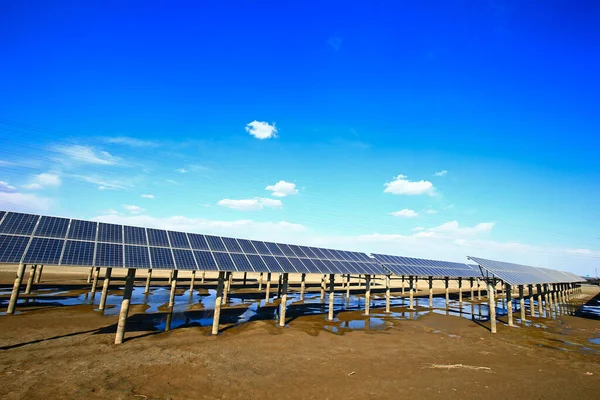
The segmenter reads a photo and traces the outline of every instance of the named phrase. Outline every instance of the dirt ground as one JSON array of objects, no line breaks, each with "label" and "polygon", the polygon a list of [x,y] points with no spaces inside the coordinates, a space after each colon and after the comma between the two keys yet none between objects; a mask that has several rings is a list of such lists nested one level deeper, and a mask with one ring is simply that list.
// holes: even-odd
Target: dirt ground
[{"label": "dirt ground", "polygon": [[[89,305],[55,307],[19,306],[19,315],[0,315],[0,398],[5,399],[97,399],[196,399],[209,398],[232,399],[303,399],[307,398],[334,399],[397,398],[401,396],[436,399],[497,397],[544,399],[597,399],[600,392],[600,344],[592,344],[589,339],[600,337],[600,321],[565,315],[558,320],[535,319],[548,328],[524,327],[510,328],[500,322],[497,335],[490,334],[486,327],[468,319],[430,313],[414,320],[391,319],[387,329],[331,332],[326,330],[325,314],[295,317],[285,328],[277,328],[274,321],[256,321],[230,327],[214,338],[208,335],[209,327],[178,328],[168,332],[159,332],[143,324],[136,326],[135,316],[144,313],[144,307],[138,304],[131,309],[126,342],[117,346],[113,344],[118,316],[102,316]],[[337,315],[339,320],[359,320],[365,318],[358,310]],[[583,302],[598,294],[597,288],[587,287],[579,301]],[[14,274],[0,273],[0,282],[5,289],[11,284]],[[57,280],[61,277],[45,274],[45,281]],[[83,280],[78,275],[67,278],[74,281]]]}]

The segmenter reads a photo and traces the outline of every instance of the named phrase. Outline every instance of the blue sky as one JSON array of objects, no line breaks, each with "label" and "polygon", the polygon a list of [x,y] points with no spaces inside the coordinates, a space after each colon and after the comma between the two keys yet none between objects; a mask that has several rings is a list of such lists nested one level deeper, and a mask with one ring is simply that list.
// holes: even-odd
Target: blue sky
[{"label": "blue sky", "polygon": [[600,4],[593,1],[550,1],[540,4],[512,1],[307,2],[294,5],[281,2],[75,2],[7,1],[0,3],[0,75],[0,208],[6,209],[328,246],[366,251],[464,261],[467,254],[593,274],[600,261],[600,156],[599,80],[600,60]]}]

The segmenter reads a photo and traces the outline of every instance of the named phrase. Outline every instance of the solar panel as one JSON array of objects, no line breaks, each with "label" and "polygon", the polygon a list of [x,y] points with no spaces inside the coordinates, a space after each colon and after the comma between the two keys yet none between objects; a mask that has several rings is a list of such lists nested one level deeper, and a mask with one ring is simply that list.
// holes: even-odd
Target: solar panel
[{"label": "solar panel", "polygon": [[192,250],[173,249],[173,256],[178,269],[190,270],[194,270],[198,269]]},{"label": "solar panel", "polygon": [[123,226],[124,239],[124,243],[126,244],[139,245],[143,245],[147,247],[148,243],[146,235],[146,231],[144,228],[128,226]]},{"label": "solar panel", "polygon": [[211,251],[219,251],[223,252],[227,251],[227,250],[223,242],[220,237],[217,236],[205,235],[205,237],[207,241]]},{"label": "solar panel", "polygon": [[188,237],[193,249],[198,250],[209,250],[208,244],[204,236],[205,235],[189,233]]},{"label": "solar panel", "polygon": [[260,255],[271,255],[271,254],[264,242],[259,241],[251,240],[251,244],[252,243],[254,247]]},{"label": "solar panel", "polygon": [[60,239],[38,238],[33,238],[28,248],[22,263],[30,264],[34,264],[38,263],[42,264],[59,265],[61,255],[63,247],[65,241]]},{"label": "solar panel", "polygon": [[67,240],[65,246],[61,261],[61,265],[74,266],[93,266],[94,262],[95,242]]},{"label": "solar panel", "polygon": [[243,272],[255,272],[246,256],[243,254],[235,253],[230,254],[230,255],[233,260],[238,271]]},{"label": "solar panel", "polygon": [[95,222],[86,221],[78,220],[71,220],[71,222],[68,234],[68,239],[73,239],[91,241],[96,241],[97,223]]},{"label": "solar panel", "polygon": [[294,245],[290,244],[288,245],[296,257],[303,258],[308,258],[307,256],[298,245]]},{"label": "solar panel", "polygon": [[213,256],[209,251],[199,250],[195,250],[194,253],[198,266],[198,270],[218,270],[216,263]]},{"label": "solar panel", "polygon": [[[307,269],[309,273],[315,273],[319,274],[322,273],[318,268],[310,259],[306,258],[299,258],[300,262],[305,265],[306,271]],[[293,260],[291,257],[290,259],[296,268],[297,264],[292,261]]]},{"label": "solar panel", "polygon": [[222,239],[225,246],[230,253],[243,253],[243,251],[238,243],[236,239],[232,238],[224,237]]},{"label": "solar panel", "polygon": [[0,235],[0,262],[5,263],[18,263],[21,261],[24,252],[29,242],[30,238],[25,236]]},{"label": "solar panel", "polygon": [[39,221],[38,225],[35,232],[35,236],[38,237],[61,238],[65,238],[69,224],[69,219],[54,217],[42,216]]},{"label": "solar panel", "polygon": [[189,249],[190,249],[190,245],[186,234],[182,232],[180,232],[168,231],[169,240],[172,248]]},{"label": "solar panel", "polygon": [[309,263],[315,266],[316,269],[322,273],[341,273],[341,271],[334,269],[331,268],[331,264],[325,265],[324,260],[314,259],[302,259],[302,261],[305,265]]},{"label": "solar panel", "polygon": [[258,253],[250,241],[245,239],[237,239],[238,242],[244,253],[249,254],[258,254]]},{"label": "solar panel", "polygon": [[212,252],[219,270],[222,271],[237,271],[237,270],[233,261],[228,253],[224,252]]},{"label": "solar panel", "polygon": [[297,257],[295,253],[292,250],[287,244],[283,244],[279,243],[277,244],[280,250],[288,257]]},{"label": "solar panel", "polygon": [[144,246],[124,245],[124,253],[125,259],[124,264],[126,268],[151,268],[150,260],[149,258],[148,247]]},{"label": "solar panel", "polygon": [[307,246],[298,246],[304,253],[309,258],[313,259],[320,258]]},{"label": "solar panel", "polygon": [[148,237],[148,241],[151,246],[166,247],[170,247],[166,231],[156,229],[148,228],[147,231]]},{"label": "solar panel", "polygon": [[375,260],[382,265],[368,264],[367,268],[374,268],[379,271],[382,266],[395,275],[402,275],[424,277],[464,278],[477,277],[481,277],[481,273],[467,264],[436,260],[423,259],[380,254],[372,254]]},{"label": "solar panel", "polygon": [[287,258],[294,268],[298,273],[314,273],[309,270],[309,269],[299,258],[293,257],[289,257]]},{"label": "solar panel", "polygon": [[269,272],[274,272],[278,273],[283,272],[294,272],[292,271],[285,271],[277,261],[274,256],[272,256],[262,255],[262,258],[266,265],[267,265]]},{"label": "solar panel", "polygon": [[469,259],[475,262],[487,273],[489,277],[493,277],[501,280],[511,285],[545,284],[546,283],[556,283],[556,280],[546,273],[537,268],[529,266],[492,260],[468,256]]},{"label": "solar panel", "polygon": [[0,226],[0,233],[14,234],[21,235],[31,235],[33,232],[38,221],[40,217],[37,215],[25,214],[12,212],[8,212]]},{"label": "solar panel", "polygon": [[6,213],[5,211],[0,211],[0,223],[1,223],[3,218]]},{"label": "solar panel", "polygon": [[268,242],[264,242],[266,247],[267,247],[271,254],[275,256],[284,256],[284,254],[283,252],[276,243]]},{"label": "solar panel", "polygon": [[[163,269],[175,269],[175,265],[171,249],[162,247],[150,247],[150,252],[152,268]],[[166,232],[164,231],[166,236]]]},{"label": "solar panel", "polygon": [[118,244],[106,243],[97,243],[96,250],[95,267],[123,267],[123,246]]},{"label": "solar panel", "polygon": [[294,266],[289,259],[283,256],[275,256],[275,257],[277,261],[281,266],[284,271],[294,273],[298,272],[302,272],[303,271],[298,271]]},{"label": "solar panel", "polygon": [[103,223],[98,223],[98,235],[97,239],[99,242],[116,243],[122,243],[122,226],[120,225],[111,224]]},{"label": "solar panel", "polygon": [[247,254],[247,257],[253,268],[256,272],[270,272],[267,266],[260,256],[259,255],[251,254]]}]

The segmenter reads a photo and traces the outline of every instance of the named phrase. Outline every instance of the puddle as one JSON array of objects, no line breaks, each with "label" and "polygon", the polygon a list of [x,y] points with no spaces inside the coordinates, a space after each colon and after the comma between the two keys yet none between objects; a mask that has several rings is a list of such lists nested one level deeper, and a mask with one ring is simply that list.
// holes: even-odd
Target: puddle
[{"label": "puddle", "polygon": [[588,339],[588,343],[589,342],[593,344],[600,345],[600,338],[590,338],[592,339]]}]

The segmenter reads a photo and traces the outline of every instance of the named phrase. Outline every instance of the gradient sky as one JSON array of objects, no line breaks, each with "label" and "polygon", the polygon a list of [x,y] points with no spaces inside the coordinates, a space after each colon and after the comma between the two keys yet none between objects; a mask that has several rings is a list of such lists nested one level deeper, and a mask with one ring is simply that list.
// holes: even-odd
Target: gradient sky
[{"label": "gradient sky", "polygon": [[463,261],[470,255],[592,274],[600,262],[600,77],[600,3],[593,1],[416,1],[333,2],[229,1],[186,2],[166,1],[1,1],[0,5],[0,208],[132,224],[429,258]]}]

